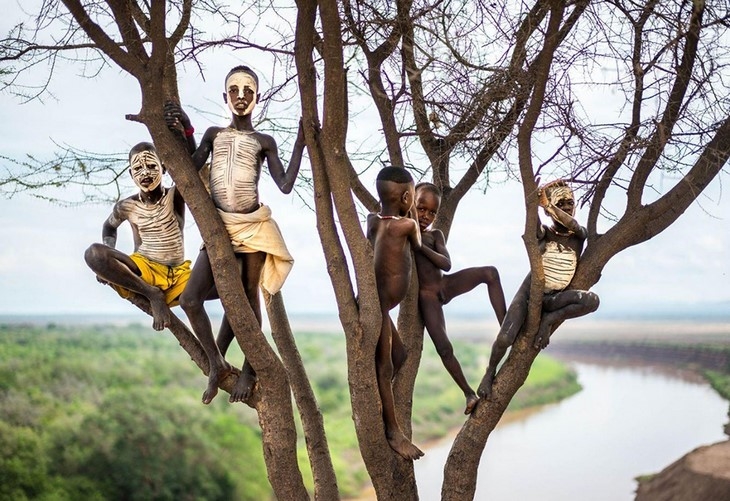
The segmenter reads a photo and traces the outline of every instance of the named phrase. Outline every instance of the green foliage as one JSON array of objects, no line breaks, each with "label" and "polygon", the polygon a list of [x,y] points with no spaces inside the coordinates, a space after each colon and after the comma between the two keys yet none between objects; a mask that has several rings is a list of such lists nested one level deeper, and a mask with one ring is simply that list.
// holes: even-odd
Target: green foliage
[{"label": "green foliage", "polygon": [[704,375],[714,389],[725,399],[730,400],[730,373],[726,372],[709,371],[705,371]]},{"label": "green foliage", "polygon": [[78,328],[51,326],[45,328],[0,326],[0,445],[3,461],[0,465],[0,499],[63,499],[195,500],[266,499],[271,496],[264,466],[259,434],[252,411],[244,406],[218,405],[204,407],[197,399],[205,379],[173,338],[141,328],[86,327]]},{"label": "green foliage", "polygon": [[[36,499],[57,501],[122,499],[137,500],[258,500],[272,498],[264,464],[256,412],[243,405],[230,405],[224,395],[205,407],[198,400],[206,379],[173,338],[141,326],[25,327],[0,325],[0,499]],[[297,333],[297,342],[325,421],[326,431],[342,497],[356,496],[368,479],[359,451],[352,420],[347,379],[345,343],[342,335]],[[446,371],[427,338],[414,394],[413,434],[417,443],[443,436],[463,422],[464,396]],[[578,391],[574,374],[558,363],[541,354],[517,399],[519,406],[530,405]],[[455,341],[454,348],[469,381],[476,387],[486,364],[488,345]],[[303,437],[297,450],[304,475],[310,472]],[[311,475],[306,484],[312,488]]]}]

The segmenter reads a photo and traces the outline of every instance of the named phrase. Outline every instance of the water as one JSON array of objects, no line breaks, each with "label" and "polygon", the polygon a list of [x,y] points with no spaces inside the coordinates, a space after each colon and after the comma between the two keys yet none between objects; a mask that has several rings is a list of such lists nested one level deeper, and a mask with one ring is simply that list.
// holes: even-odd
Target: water
[{"label": "water", "polygon": [[[615,501],[634,499],[637,475],[656,473],[696,447],[726,439],[722,429],[728,418],[728,403],[705,384],[648,368],[622,368],[583,364],[574,364],[584,390],[557,404],[548,406],[520,420],[499,426],[491,435],[480,464],[475,499],[494,501],[506,500]],[[415,463],[421,501],[440,500],[443,469],[451,444],[448,440],[444,445],[429,449],[425,457]],[[526,480],[520,472],[530,472]]]}]

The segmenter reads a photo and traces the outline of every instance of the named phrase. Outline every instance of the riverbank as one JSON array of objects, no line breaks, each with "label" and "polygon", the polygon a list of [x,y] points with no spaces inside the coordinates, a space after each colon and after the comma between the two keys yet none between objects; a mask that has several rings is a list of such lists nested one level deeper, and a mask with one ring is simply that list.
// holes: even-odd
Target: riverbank
[{"label": "riverbank", "polygon": [[[562,360],[578,360],[591,362],[652,365],[674,368],[702,376],[725,400],[730,400],[730,323],[685,321],[659,324],[651,323],[634,332],[622,329],[608,337],[606,330],[573,329],[555,342],[551,348],[552,354]],[[696,448],[657,473],[639,476],[636,501],[692,501],[696,499],[730,499],[730,441],[726,440]],[[730,435],[730,423],[726,423],[724,428],[725,434]]]},{"label": "riverbank", "polygon": [[[621,366],[574,363],[583,391],[558,403],[544,406],[513,423],[501,422],[490,436],[478,469],[475,500],[488,499],[492,501],[532,500],[553,501],[588,499],[592,501],[629,501],[635,499],[636,476],[658,471],[689,450],[723,439],[722,426],[727,420],[727,402],[697,377],[687,378],[687,371],[676,372],[643,366]],[[452,443],[448,442],[429,451],[415,465],[421,501],[439,501],[444,466]],[[525,473],[529,471],[529,481],[525,481]]]}]

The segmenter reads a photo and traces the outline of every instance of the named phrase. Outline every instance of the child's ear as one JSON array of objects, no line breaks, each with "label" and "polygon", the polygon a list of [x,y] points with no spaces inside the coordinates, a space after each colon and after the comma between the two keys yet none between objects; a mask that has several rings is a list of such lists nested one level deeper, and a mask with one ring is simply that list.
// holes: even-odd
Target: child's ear
[{"label": "child's ear", "polygon": [[225,92],[223,93],[222,94],[224,99],[224,103],[227,104],[228,104],[228,102],[227,93]]}]

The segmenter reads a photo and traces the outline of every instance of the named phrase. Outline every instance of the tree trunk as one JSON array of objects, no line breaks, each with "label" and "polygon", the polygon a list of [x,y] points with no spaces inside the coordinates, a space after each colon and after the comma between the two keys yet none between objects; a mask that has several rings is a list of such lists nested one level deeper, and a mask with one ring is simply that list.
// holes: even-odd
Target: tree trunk
[{"label": "tree trunk", "polygon": [[273,296],[264,291],[264,297],[273,337],[287,372],[288,377],[300,414],[311,467],[314,481],[314,491],[315,499],[325,501],[339,499],[339,492],[325,432],[322,415],[320,411],[293,336],[286,312],[281,291]]}]

